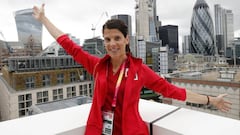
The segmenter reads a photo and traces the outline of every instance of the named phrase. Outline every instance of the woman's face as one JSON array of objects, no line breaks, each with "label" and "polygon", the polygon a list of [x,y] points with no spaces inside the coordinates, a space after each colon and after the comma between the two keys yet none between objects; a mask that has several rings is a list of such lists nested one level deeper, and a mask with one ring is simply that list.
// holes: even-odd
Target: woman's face
[{"label": "woman's face", "polygon": [[113,58],[118,58],[118,59],[122,57],[125,57],[126,53],[125,49],[129,42],[129,39],[127,35],[126,39],[123,34],[117,29],[104,29],[103,35],[104,39],[105,48],[107,52],[111,57],[111,58],[115,59]]}]

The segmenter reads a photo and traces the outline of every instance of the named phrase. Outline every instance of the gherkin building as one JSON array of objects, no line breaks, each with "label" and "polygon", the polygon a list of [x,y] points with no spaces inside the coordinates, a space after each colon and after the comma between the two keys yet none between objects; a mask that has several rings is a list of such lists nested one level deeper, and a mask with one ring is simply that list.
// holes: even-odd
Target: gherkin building
[{"label": "gherkin building", "polygon": [[205,0],[197,0],[194,6],[193,11],[191,23],[191,41],[190,52],[204,55],[212,56],[215,54],[214,35],[214,30],[213,23],[212,19],[210,15],[209,8]]}]

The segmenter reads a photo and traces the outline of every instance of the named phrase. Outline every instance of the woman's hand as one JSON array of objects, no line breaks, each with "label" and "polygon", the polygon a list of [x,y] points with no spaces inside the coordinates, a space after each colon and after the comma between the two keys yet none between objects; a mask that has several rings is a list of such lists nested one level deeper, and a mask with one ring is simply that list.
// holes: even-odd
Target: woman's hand
[{"label": "woman's hand", "polygon": [[33,17],[39,21],[42,22],[43,18],[44,20],[45,15],[44,8],[45,4],[42,4],[40,8],[39,8],[36,6],[33,7]]},{"label": "woman's hand", "polygon": [[210,104],[211,104],[221,111],[223,112],[227,112],[231,109],[230,105],[231,107],[232,103],[228,101],[224,100],[224,97],[228,95],[226,94],[220,94],[219,96],[215,97],[210,97]]},{"label": "woman's hand", "polygon": [[202,104],[208,104],[206,105],[210,104],[217,108],[219,110],[223,112],[228,112],[231,108],[232,103],[228,101],[224,100],[224,96],[225,97],[228,95],[226,94],[221,94],[218,96],[217,97],[209,96],[204,95],[193,92],[189,90],[186,90],[186,101],[193,103]]},{"label": "woman's hand", "polygon": [[45,15],[44,8],[45,4],[43,4],[42,3],[41,8],[39,8],[36,6],[33,7],[33,17],[37,20],[41,22],[47,29],[50,34],[51,34],[53,38],[57,40],[58,37],[64,34],[60,29],[59,29],[52,23],[50,21]]}]

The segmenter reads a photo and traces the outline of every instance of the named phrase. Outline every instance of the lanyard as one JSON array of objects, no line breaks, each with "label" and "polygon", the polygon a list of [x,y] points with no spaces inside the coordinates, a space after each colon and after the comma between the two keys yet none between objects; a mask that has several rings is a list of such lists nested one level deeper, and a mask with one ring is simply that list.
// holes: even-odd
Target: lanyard
[{"label": "lanyard", "polygon": [[115,91],[112,103],[112,107],[115,108],[116,106],[117,96],[121,82],[123,77],[125,66],[126,60],[121,67],[121,70],[119,75],[118,78],[115,89]]}]

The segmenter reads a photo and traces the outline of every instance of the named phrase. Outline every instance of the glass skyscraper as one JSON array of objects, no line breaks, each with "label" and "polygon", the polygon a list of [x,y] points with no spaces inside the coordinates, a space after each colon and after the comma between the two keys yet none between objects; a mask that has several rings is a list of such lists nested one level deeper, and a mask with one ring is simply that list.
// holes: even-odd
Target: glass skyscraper
[{"label": "glass skyscraper", "polygon": [[174,51],[174,53],[179,53],[178,42],[178,26],[174,25],[167,25],[159,27],[159,39],[162,40],[162,46],[167,46],[168,44],[169,49],[173,49]]},{"label": "glass skyscraper", "polygon": [[209,7],[205,1],[206,0],[197,0],[194,6],[193,11],[191,23],[191,40],[190,53],[195,53],[204,55],[208,55],[212,56],[215,55],[215,50],[214,35],[214,31],[213,22],[209,11]]},{"label": "glass skyscraper", "polygon": [[234,36],[233,19],[234,19],[232,10],[224,9],[226,8],[221,7],[221,5],[217,4],[215,6],[214,4],[215,18],[215,22],[216,40],[216,44],[218,48],[218,51],[220,55],[225,55],[226,57],[227,48],[229,47],[231,48],[233,44],[232,44],[234,40]]},{"label": "glass skyscraper", "polygon": [[15,18],[17,30],[18,36],[18,40],[24,44],[24,47],[27,55],[32,55],[30,56],[36,55],[40,52],[42,51],[42,24],[35,19],[32,15],[33,13],[32,9],[26,9],[22,10],[19,10],[15,12]]}]

